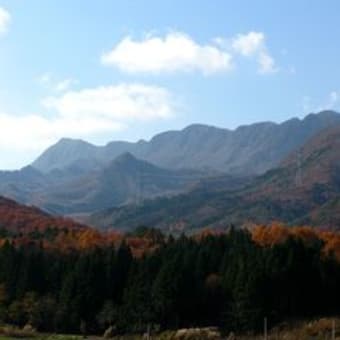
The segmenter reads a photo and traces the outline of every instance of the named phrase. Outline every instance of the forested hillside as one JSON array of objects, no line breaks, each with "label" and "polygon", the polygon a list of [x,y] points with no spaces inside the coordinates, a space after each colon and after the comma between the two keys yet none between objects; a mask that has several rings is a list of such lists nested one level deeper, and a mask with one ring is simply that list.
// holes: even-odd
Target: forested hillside
[{"label": "forested hillside", "polygon": [[129,245],[122,239],[115,246],[102,243],[100,237],[81,251],[74,249],[58,250],[43,249],[39,243],[27,245],[16,246],[8,239],[0,249],[0,321],[22,326],[28,323],[42,331],[100,333],[111,325],[117,333],[135,332],[144,333],[149,324],[154,331],[199,326],[217,326],[227,331],[260,330],[264,316],[268,317],[272,325],[287,319],[339,314],[340,298],[339,292],[340,278],[340,240],[338,234],[313,230],[309,228],[287,228],[276,225],[271,227],[257,227],[251,231],[230,229],[227,233],[219,234],[208,232],[190,238],[183,236],[177,239],[163,236],[156,230],[142,228],[126,238],[149,245],[141,252],[133,254]]}]

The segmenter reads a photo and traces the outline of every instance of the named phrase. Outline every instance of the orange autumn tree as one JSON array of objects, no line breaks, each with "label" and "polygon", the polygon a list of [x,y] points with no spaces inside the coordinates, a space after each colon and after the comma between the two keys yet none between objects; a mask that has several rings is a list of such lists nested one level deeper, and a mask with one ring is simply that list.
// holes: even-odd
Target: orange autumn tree
[{"label": "orange autumn tree", "polygon": [[312,244],[318,241],[323,242],[323,255],[329,255],[333,254],[338,261],[340,261],[340,233],[336,231],[325,231],[314,227],[306,226],[287,226],[279,222],[275,222],[268,226],[260,225],[253,226],[250,230],[253,241],[261,246],[267,247],[271,247],[277,244],[282,244],[290,237],[301,240],[306,244]]},{"label": "orange autumn tree", "polygon": [[269,226],[260,225],[256,226],[251,229],[251,233],[253,241],[262,246],[272,246],[276,244],[283,243],[290,237],[290,233],[287,227],[282,224],[278,222],[274,222]]}]

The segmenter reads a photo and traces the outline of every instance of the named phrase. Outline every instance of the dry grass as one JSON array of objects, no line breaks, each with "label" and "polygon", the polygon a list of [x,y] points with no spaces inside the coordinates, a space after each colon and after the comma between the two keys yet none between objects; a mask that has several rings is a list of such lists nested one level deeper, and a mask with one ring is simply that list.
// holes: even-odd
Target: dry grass
[{"label": "dry grass", "polygon": [[37,336],[37,333],[34,332],[29,330],[21,329],[20,328],[8,325],[6,325],[0,327],[0,336],[3,338],[17,338],[26,339],[33,338]]},{"label": "dry grass", "polygon": [[[268,336],[268,340],[331,340],[332,328],[333,319],[322,318],[317,320],[305,322],[296,322],[293,324],[284,323],[269,331]],[[206,340],[204,339],[213,340],[228,340],[228,335],[222,336],[218,330],[214,328],[204,328],[202,329],[183,329],[176,331],[169,331],[156,335],[151,336],[151,340]],[[263,340],[264,338],[263,334],[256,335],[252,335],[236,335],[235,340]],[[139,336],[121,336],[114,339],[119,340],[145,340],[147,337]],[[340,317],[339,319],[335,319],[336,331],[336,340],[340,340]]]},{"label": "dry grass", "polygon": [[[283,324],[271,330],[268,335],[268,340],[332,340],[332,334],[333,320],[335,323],[336,335],[335,339],[340,340],[340,319],[331,319],[324,318],[316,320],[307,322],[298,322],[293,325]],[[237,340],[262,340],[264,339],[263,335],[253,336],[241,336],[237,337]]]},{"label": "dry grass", "polygon": [[26,328],[21,328],[9,325],[0,326],[0,340],[10,340],[21,339],[44,340],[82,340],[84,337],[73,335],[51,334],[45,334],[39,333],[34,330],[30,330]]},{"label": "dry grass", "polygon": [[[335,319],[321,318],[321,319],[305,322],[296,322],[293,324],[284,323],[269,331],[268,340],[331,340],[333,321],[335,321],[336,331],[336,340],[340,340],[340,318]],[[152,340],[228,340],[228,336],[222,336],[217,328],[209,327],[211,328],[199,328],[182,329],[175,331],[168,331],[155,335],[150,336]],[[0,340],[19,339],[32,339],[36,340],[40,339],[45,340],[80,340],[81,336],[53,335],[47,335],[36,333],[28,332],[18,328],[10,326],[4,326],[0,328]],[[263,334],[257,335],[238,335],[232,340],[264,340]],[[118,336],[113,339],[117,340],[146,340],[147,336],[129,335],[124,336]],[[103,338],[89,336],[87,340],[99,340]]]}]

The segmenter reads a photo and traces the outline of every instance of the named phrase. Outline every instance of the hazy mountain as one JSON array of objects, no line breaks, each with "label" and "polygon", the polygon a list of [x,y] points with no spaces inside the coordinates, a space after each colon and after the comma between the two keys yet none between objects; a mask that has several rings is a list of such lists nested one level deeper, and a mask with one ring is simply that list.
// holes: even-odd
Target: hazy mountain
[{"label": "hazy mountain", "polygon": [[115,196],[115,205],[119,205],[150,197],[155,197],[161,195],[175,193],[186,190],[200,179],[206,175],[205,173],[183,170],[169,170],[157,167],[145,161],[137,159],[129,153],[124,153],[112,162],[99,174],[98,178],[100,183],[98,193],[95,200],[103,200],[108,201],[110,197]]},{"label": "hazy mountain", "polygon": [[33,162],[32,166],[38,170],[46,173],[56,169],[62,170],[66,169],[70,169],[81,164],[83,170],[91,170],[99,168],[109,163],[120,155],[126,152],[130,152],[137,144],[125,142],[118,142],[110,143],[103,147],[93,145],[84,141],[71,139],[67,138],[63,138],[57,143],[46,150],[38,159]]},{"label": "hazy mountain", "polygon": [[50,187],[46,192],[45,207],[50,210],[65,213],[79,213],[92,212],[96,210],[114,206],[119,206],[149,198],[165,195],[171,195],[188,190],[201,178],[205,176],[203,173],[183,170],[168,170],[157,167],[145,161],[138,160],[129,153],[124,153],[111,162],[106,166],[98,171],[81,176],[66,183],[62,186]]},{"label": "hazy mountain", "polygon": [[202,172],[187,170],[169,170],[160,168],[145,161],[139,160],[128,153],[124,153],[104,166],[89,170],[82,166],[83,162],[75,163],[64,169],[56,169],[44,174],[30,167],[14,172],[0,172],[0,193],[24,203],[36,205],[50,212],[58,214],[88,213],[114,206],[119,206],[133,202],[138,202],[143,199],[164,195],[168,196],[188,190],[207,174]]},{"label": "hazy mountain", "polygon": [[95,167],[100,160],[97,156],[97,147],[91,144],[81,140],[77,140],[65,138],[63,138],[56,144],[51,147],[40,157],[32,164],[33,167],[43,172],[48,172],[55,169],[63,169],[67,168],[71,166],[76,162],[82,164],[84,168]]},{"label": "hazy mountain", "polygon": [[261,174],[277,165],[292,151],[303,145],[308,139],[324,129],[340,123],[340,114],[330,111],[325,111],[318,114],[310,114],[302,120],[295,118],[280,124],[267,122],[238,127],[235,131],[202,125],[192,125],[180,131],[169,131],[157,135],[149,141],[140,141],[136,143],[120,142],[112,142],[104,146],[95,146],[85,142],[77,140],[64,139],[45,151],[31,166],[43,172],[47,172],[53,169],[63,169],[81,161],[85,167],[90,169],[107,164],[123,152],[129,152],[139,159],[143,159],[156,165],[165,168],[178,169],[182,168],[211,169],[231,174],[244,175]]},{"label": "hazy mountain", "polygon": [[210,190],[206,187],[198,187],[190,193],[181,195],[171,198],[162,198],[145,202],[140,205],[108,210],[94,214],[89,221],[105,228],[113,225],[118,228],[126,229],[133,228],[139,225],[148,225],[172,231],[195,228],[208,227],[223,227],[231,223],[240,224],[249,223],[266,223],[276,220],[294,224],[309,224],[334,228],[340,228],[340,126],[324,131],[310,140],[300,149],[294,152],[282,162],[278,168],[271,170],[251,182],[247,187],[230,191],[224,190]]},{"label": "hazy mountain", "polygon": [[29,166],[16,171],[0,171],[0,193],[7,196],[19,201],[23,203],[29,203],[34,201],[35,197],[35,193],[38,191],[48,183],[48,178],[43,174],[34,168]]}]

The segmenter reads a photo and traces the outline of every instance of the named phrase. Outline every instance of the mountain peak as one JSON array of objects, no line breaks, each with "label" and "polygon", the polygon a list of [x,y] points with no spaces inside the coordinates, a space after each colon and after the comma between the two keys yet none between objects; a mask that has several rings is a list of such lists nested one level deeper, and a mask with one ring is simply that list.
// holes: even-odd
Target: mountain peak
[{"label": "mountain peak", "polygon": [[36,160],[32,164],[33,167],[42,172],[49,172],[55,169],[62,169],[66,168],[76,161],[79,160],[89,159],[93,158],[93,153],[97,147],[85,141],[79,139],[61,138],[57,143],[53,145],[49,148]]},{"label": "mountain peak", "polygon": [[305,117],[303,120],[307,120],[319,118],[320,119],[332,119],[337,118],[339,117],[339,113],[335,111],[331,110],[324,110],[317,113],[311,113],[306,116]]},{"label": "mountain peak", "polygon": [[195,130],[205,130],[218,129],[216,130],[222,129],[217,127],[216,127],[212,125],[208,125],[196,123],[195,124],[191,124],[184,128],[182,131]]},{"label": "mountain peak", "polygon": [[57,146],[66,146],[85,145],[94,147],[94,145],[88,142],[81,139],[75,139],[71,138],[63,137],[58,142],[54,144],[55,148]]},{"label": "mountain peak", "polygon": [[124,152],[113,160],[114,163],[120,163],[135,162],[139,161],[138,159],[129,152]]}]

